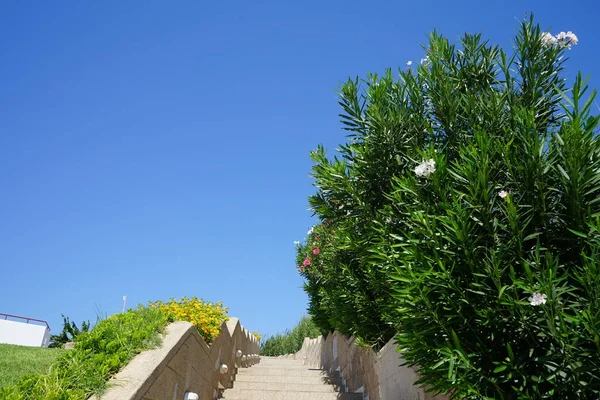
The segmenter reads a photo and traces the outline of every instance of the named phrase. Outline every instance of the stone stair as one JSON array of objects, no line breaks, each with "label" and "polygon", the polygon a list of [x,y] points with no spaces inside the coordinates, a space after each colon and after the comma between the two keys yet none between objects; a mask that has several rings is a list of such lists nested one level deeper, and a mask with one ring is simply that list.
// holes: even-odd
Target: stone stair
[{"label": "stone stair", "polygon": [[362,393],[343,393],[342,379],[336,374],[332,375],[322,370],[310,368],[304,365],[302,361],[270,357],[261,357],[260,363],[249,368],[239,369],[232,389],[225,390],[222,397],[227,400],[362,400]]}]

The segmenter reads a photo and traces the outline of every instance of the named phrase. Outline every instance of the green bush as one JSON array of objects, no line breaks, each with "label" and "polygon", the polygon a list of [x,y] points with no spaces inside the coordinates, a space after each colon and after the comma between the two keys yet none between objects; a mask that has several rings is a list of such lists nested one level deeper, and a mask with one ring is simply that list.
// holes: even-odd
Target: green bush
[{"label": "green bush", "polygon": [[115,315],[98,323],[92,331],[82,333],[75,338],[75,348],[62,355],[52,366],[48,374],[26,376],[16,385],[0,389],[0,398],[8,400],[83,400],[94,394],[102,393],[106,388],[107,380],[124,366],[140,351],[157,346],[160,342],[160,334],[168,322],[166,314],[159,310],[140,308],[136,310],[130,310],[125,313]]},{"label": "green bush", "polygon": [[63,321],[63,328],[60,334],[56,335],[51,335],[50,340],[51,342],[49,346],[51,348],[59,348],[64,346],[68,342],[72,342],[78,336],[82,333],[90,331],[91,325],[89,321],[83,321],[81,324],[81,328],[78,327],[75,322],[71,322],[68,317],[62,315]]},{"label": "green bush", "polygon": [[310,317],[303,317],[295,327],[290,332],[289,330],[282,334],[280,333],[267,338],[261,343],[260,350],[260,354],[266,356],[277,356],[295,353],[301,349],[305,337],[314,338],[320,336],[321,332],[313,322]]},{"label": "green bush", "polygon": [[338,331],[349,336],[354,335],[359,344],[383,346],[397,331],[388,319],[393,299],[389,280],[385,275],[386,269],[375,267],[369,261],[372,255],[365,243],[374,239],[366,237],[375,231],[370,230],[361,237],[359,227],[366,227],[367,223],[359,224],[355,218],[347,218],[346,221],[326,222],[313,228],[306,243],[298,246],[297,262],[299,271],[306,279],[304,287],[309,296],[309,305],[308,310],[313,320],[322,332]]},{"label": "green bush", "polygon": [[585,98],[587,86],[579,74],[568,91],[562,74],[567,50],[577,41],[571,33],[552,39],[530,20],[521,25],[512,55],[482,39],[480,35],[465,35],[458,48],[436,32],[432,33],[422,65],[400,71],[397,81],[389,70],[382,78],[371,74],[362,88],[358,80],[350,80],[340,91],[343,123],[352,132],[338,159],[328,160],[322,147],[313,153],[316,193],[309,201],[321,222],[298,249],[298,266],[306,280],[311,314],[321,329],[336,329],[376,346],[395,336],[409,364],[419,366],[422,384],[457,398],[487,399],[600,398],[600,140],[597,136],[598,118],[590,114],[596,92]]}]

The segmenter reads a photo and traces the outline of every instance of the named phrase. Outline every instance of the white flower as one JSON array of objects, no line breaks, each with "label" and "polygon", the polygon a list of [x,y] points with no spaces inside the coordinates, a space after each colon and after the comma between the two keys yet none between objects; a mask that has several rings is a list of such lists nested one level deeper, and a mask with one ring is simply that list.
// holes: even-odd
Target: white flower
[{"label": "white flower", "polygon": [[500,198],[505,199],[508,195],[509,193],[507,191],[503,190],[499,192],[498,195]]},{"label": "white flower", "polygon": [[578,39],[576,35],[571,31],[566,32],[566,33],[563,31],[556,35],[556,39],[559,46],[564,48],[565,47],[569,49],[571,49],[571,45],[575,45],[578,43]]},{"label": "white flower", "polygon": [[309,235],[313,232],[314,228],[314,226],[313,226],[308,230],[307,235]]},{"label": "white flower", "polygon": [[299,241],[295,241],[293,242],[296,247],[299,247],[300,246],[300,242]]},{"label": "white flower", "polygon": [[412,65],[412,61],[408,61],[407,64],[408,68],[409,67]]},{"label": "white flower", "polygon": [[548,32],[544,32],[542,35],[541,39],[543,44],[547,47],[549,47],[557,45],[558,39]]},{"label": "white flower", "polygon": [[427,57],[421,58],[420,63],[420,64],[424,65],[422,64],[428,64],[430,60],[429,57],[430,56],[425,56]]},{"label": "white flower", "polygon": [[545,295],[547,294],[534,293],[528,300],[532,306],[538,306],[546,303],[547,296]]},{"label": "white flower", "polygon": [[420,164],[414,168],[415,174],[419,177],[425,177],[425,178],[432,174],[435,170],[435,162],[433,159],[429,159],[431,160],[425,161],[425,160]]}]

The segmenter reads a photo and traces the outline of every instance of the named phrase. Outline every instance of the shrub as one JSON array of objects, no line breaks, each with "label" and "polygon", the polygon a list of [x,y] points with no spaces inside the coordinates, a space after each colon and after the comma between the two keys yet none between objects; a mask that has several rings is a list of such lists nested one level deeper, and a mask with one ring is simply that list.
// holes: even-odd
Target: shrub
[{"label": "shrub", "polygon": [[261,345],[260,350],[260,354],[266,356],[277,356],[295,353],[301,349],[305,337],[314,338],[318,337],[321,333],[317,326],[312,321],[310,317],[303,317],[293,329],[268,337]]},{"label": "shrub", "polygon": [[230,318],[226,315],[229,310],[223,306],[221,302],[213,303],[202,300],[195,297],[190,298],[184,297],[180,300],[172,299],[166,303],[159,301],[150,304],[150,307],[162,310],[174,320],[186,321],[192,323],[196,328],[207,344],[211,343],[218,335],[222,324]]},{"label": "shrub", "polygon": [[[521,25],[512,55],[482,39],[480,35],[465,35],[458,48],[436,32],[431,35],[422,64],[399,72],[399,81],[388,71],[384,76],[370,75],[362,88],[358,80],[351,80],[339,91],[343,122],[351,133],[349,143],[340,147],[342,158],[328,161],[322,147],[313,152],[316,193],[309,201],[321,222],[298,249],[298,262],[310,299],[310,312],[321,329],[337,329],[377,346],[391,337],[390,331],[399,330],[396,338],[409,364],[419,366],[422,384],[457,398],[489,399],[536,398],[598,398],[600,394],[600,269],[598,265],[600,250],[600,140],[597,136],[598,118],[590,114],[596,92],[585,98],[587,87],[579,74],[568,91],[562,76],[566,52],[578,39],[570,32],[552,38],[530,20]],[[309,253],[319,244],[319,255]]]},{"label": "shrub", "polygon": [[340,221],[333,223],[329,220],[312,228],[306,243],[298,245],[297,260],[298,270],[306,279],[304,287],[309,296],[309,312],[314,322],[324,334],[334,330],[350,336],[355,336],[358,344],[382,346],[397,332],[391,324],[386,321],[392,301],[389,280],[385,275],[385,270],[374,267],[368,261],[372,256],[365,245],[365,238],[360,236],[357,229],[358,225],[353,218],[348,218],[348,222]]},{"label": "shrub", "polygon": [[65,343],[74,341],[74,339],[82,333],[90,330],[91,325],[89,321],[83,321],[80,328],[73,322],[69,321],[69,318],[62,315],[63,321],[63,329],[60,334],[56,335],[51,335],[50,340],[51,342],[49,346],[50,348],[62,347]]},{"label": "shrub", "polygon": [[100,394],[105,390],[107,380],[124,366],[140,351],[154,347],[160,343],[160,334],[168,322],[167,315],[159,310],[141,308],[115,315],[98,323],[92,331],[83,333],[75,338],[75,348],[65,353],[52,365],[48,374],[26,376],[16,385],[0,389],[0,398],[8,400],[83,400],[94,394]]}]

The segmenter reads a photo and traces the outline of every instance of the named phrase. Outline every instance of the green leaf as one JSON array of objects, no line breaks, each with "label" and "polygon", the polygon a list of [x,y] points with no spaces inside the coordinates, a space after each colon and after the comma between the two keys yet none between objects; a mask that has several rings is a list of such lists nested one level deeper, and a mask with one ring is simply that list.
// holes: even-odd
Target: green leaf
[{"label": "green leaf", "polygon": [[507,365],[503,364],[499,366],[494,369],[493,372],[496,373],[501,372],[507,369],[508,367]]}]

